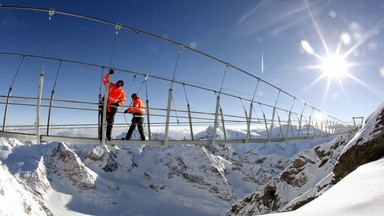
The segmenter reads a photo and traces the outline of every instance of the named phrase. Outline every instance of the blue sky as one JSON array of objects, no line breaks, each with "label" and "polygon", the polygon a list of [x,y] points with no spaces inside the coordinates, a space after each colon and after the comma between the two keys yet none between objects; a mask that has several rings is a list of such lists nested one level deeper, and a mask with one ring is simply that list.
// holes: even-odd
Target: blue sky
[{"label": "blue sky", "polygon": [[[154,34],[196,49],[227,62],[253,74],[320,109],[344,121],[351,121],[352,116],[367,116],[381,104],[384,94],[382,84],[384,80],[383,23],[384,2],[377,0],[337,0],[333,1],[307,0],[308,8],[303,0],[256,0],[234,1],[225,0],[197,1],[172,0],[168,1],[36,1],[19,1],[3,0],[1,5],[34,7],[74,13],[120,24]],[[73,60],[102,65],[109,65],[115,30],[113,26],[62,15],[56,14],[52,17],[47,40],[46,56]],[[178,46],[123,29],[118,33],[112,67],[173,79],[172,78],[178,51]],[[45,31],[48,19],[48,13],[0,8],[0,51],[36,55],[42,55]],[[102,69],[63,63],[60,71],[55,98],[74,100],[97,101]],[[219,90],[226,66],[182,48],[175,79]],[[36,96],[42,60],[26,58],[15,82],[13,95]],[[306,51],[302,45],[303,40],[307,42],[316,55],[323,57],[336,52],[340,42],[339,55],[349,53],[345,59],[350,63],[347,76],[330,79],[316,66],[322,63],[320,59]],[[229,68],[222,89],[251,99],[257,81]],[[0,56],[1,69],[1,95],[6,95],[21,58],[13,56]],[[216,95],[187,87],[189,101],[195,110],[214,112]],[[162,108],[166,107],[169,83],[148,79],[148,89],[151,103]],[[49,97],[58,66],[57,61],[46,61],[46,76],[44,82],[44,97]],[[256,95],[257,100],[274,104],[278,92],[267,86],[260,86]],[[243,108],[239,100],[223,97],[222,103],[227,113],[243,115]],[[174,85],[175,107],[185,109],[186,104],[182,85]],[[26,120],[33,122],[33,118],[17,116],[25,111],[25,107],[15,107],[9,112],[15,122]],[[133,76],[127,73],[118,72],[111,78],[114,82],[122,78],[125,82],[125,91],[129,89]],[[68,116],[78,118],[79,113],[61,111],[61,117],[55,117],[57,121],[65,122]],[[279,105],[288,110],[292,102],[289,97],[280,96]],[[138,89],[144,77],[137,77],[130,93]],[[261,73],[261,56],[264,60],[264,72]],[[293,108],[301,112],[302,105]],[[94,117],[86,117],[85,123]]]}]

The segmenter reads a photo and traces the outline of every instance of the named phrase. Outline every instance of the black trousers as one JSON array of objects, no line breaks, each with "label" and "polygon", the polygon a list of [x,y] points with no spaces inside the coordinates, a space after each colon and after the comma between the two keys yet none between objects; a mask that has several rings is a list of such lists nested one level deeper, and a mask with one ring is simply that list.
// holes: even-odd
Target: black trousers
[{"label": "black trousers", "polygon": [[140,117],[142,116],[138,117],[134,116],[132,119],[132,122],[129,129],[125,139],[129,141],[134,131],[137,125],[138,129],[138,130],[142,141],[143,140],[144,142],[145,138],[144,130],[143,128],[144,116]]},{"label": "black trousers", "polygon": [[[112,129],[113,127],[115,115],[117,111],[117,108],[111,107],[109,113],[107,110],[106,119],[107,126],[106,131],[106,138],[109,140],[111,140]],[[99,130],[99,137],[101,140],[102,134],[102,124],[103,114],[103,110],[102,107],[99,111],[100,122],[101,122]]]}]

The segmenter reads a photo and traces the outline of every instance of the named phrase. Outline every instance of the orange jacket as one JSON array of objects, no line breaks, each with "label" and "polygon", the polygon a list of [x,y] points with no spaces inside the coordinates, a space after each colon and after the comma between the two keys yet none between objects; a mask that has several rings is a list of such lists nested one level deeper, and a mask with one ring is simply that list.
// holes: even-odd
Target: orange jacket
[{"label": "orange jacket", "polygon": [[137,97],[133,102],[132,106],[133,107],[128,109],[128,113],[132,113],[134,115],[143,115],[145,113],[145,109],[143,108],[145,108],[144,104],[141,99],[140,97]]},{"label": "orange jacket", "polygon": [[[124,90],[120,87],[116,88],[116,86],[114,83],[110,82],[109,85],[109,92],[108,101],[108,105],[115,103],[118,103],[120,106],[124,104],[126,100],[126,94]],[[109,78],[110,74],[108,74],[102,79],[104,86],[106,86],[106,82]],[[108,111],[110,111],[109,107],[108,106]]]}]

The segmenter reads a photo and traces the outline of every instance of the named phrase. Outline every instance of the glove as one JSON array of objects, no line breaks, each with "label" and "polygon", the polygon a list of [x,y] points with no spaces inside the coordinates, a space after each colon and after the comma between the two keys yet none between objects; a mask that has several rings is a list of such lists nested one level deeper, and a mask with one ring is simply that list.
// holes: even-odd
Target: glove
[{"label": "glove", "polygon": [[109,73],[110,75],[114,74],[114,70],[112,69],[110,69]]},{"label": "glove", "polygon": [[128,113],[128,110],[125,110],[124,113]]},{"label": "glove", "polygon": [[113,105],[117,107],[119,106],[119,103],[118,102],[110,104]]}]

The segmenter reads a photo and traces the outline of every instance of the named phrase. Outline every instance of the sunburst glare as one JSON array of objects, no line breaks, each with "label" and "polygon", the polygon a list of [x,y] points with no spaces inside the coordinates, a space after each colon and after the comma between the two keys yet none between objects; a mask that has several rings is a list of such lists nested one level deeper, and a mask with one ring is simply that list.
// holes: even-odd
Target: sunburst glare
[{"label": "sunburst glare", "polygon": [[321,68],[323,73],[330,78],[335,78],[339,79],[343,77],[347,74],[347,68],[348,66],[345,60],[342,56],[336,55],[332,55],[322,59],[322,61]]},{"label": "sunburst glare", "polygon": [[[302,40],[301,43],[302,48],[309,54],[314,56],[320,60],[320,64],[308,67],[314,69],[321,69],[321,75],[310,84],[309,87],[310,88],[317,83],[323,78],[328,78],[324,93],[325,97],[329,92],[332,80],[336,80],[343,91],[344,89],[342,79],[347,77],[353,80],[362,86],[366,88],[371,91],[376,93],[378,91],[371,88],[365,83],[354,76],[349,72],[351,66],[355,66],[357,64],[350,63],[345,60],[352,53],[353,53],[372,36],[384,25],[384,19],[372,27],[366,34],[362,34],[356,31],[352,35],[348,32],[342,32],[339,39],[339,43],[334,53],[331,53],[319,24],[316,16],[314,16],[308,2],[308,0],[304,0],[305,5],[316,30],[326,52],[326,56],[321,56],[315,52],[315,50],[308,41]],[[358,41],[350,49],[343,53],[339,53],[342,45],[348,46],[352,44],[352,40]],[[356,23],[351,23],[351,29],[359,29],[359,25]],[[384,77],[384,69],[380,70],[380,75]],[[337,16],[331,16],[333,18]]]}]

